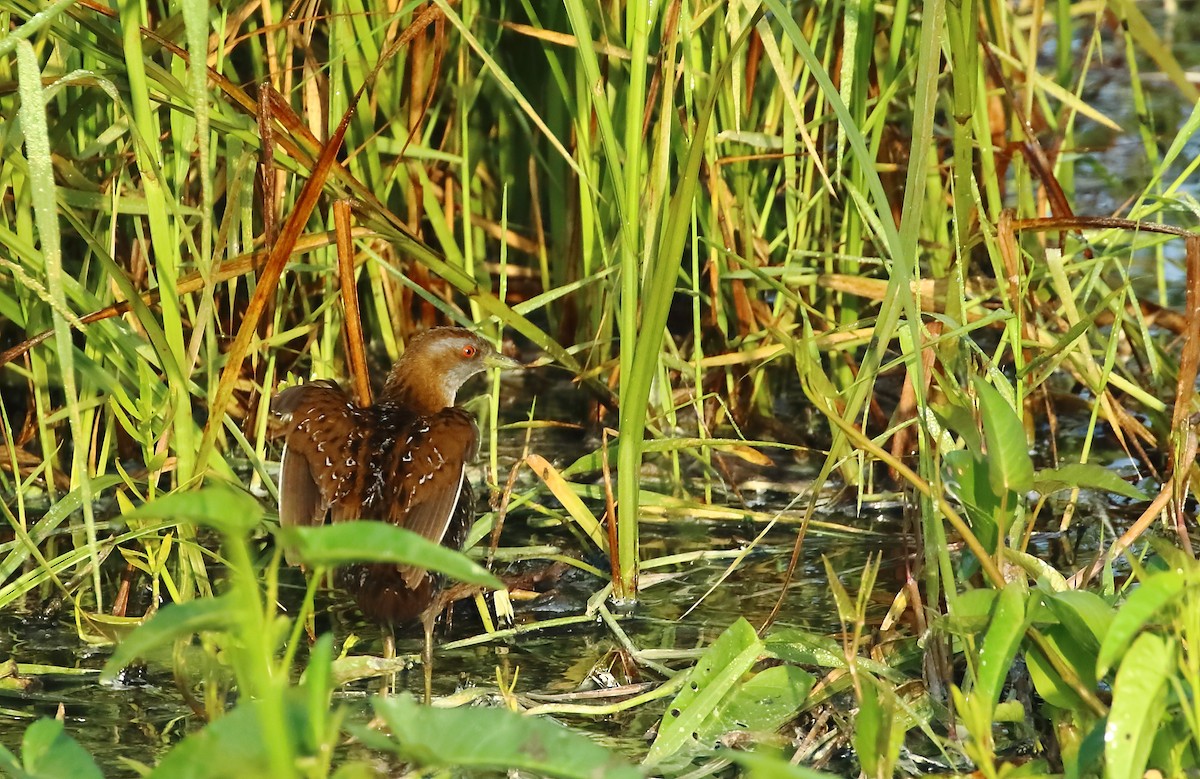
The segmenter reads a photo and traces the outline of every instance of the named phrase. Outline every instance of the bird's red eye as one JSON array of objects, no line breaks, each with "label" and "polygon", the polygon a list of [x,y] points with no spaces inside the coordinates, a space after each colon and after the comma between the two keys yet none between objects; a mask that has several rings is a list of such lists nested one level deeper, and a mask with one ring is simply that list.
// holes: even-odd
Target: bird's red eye
[{"label": "bird's red eye", "polygon": [[474,346],[469,344],[462,347],[461,352],[462,356],[469,359],[475,357],[477,353],[477,348]]}]

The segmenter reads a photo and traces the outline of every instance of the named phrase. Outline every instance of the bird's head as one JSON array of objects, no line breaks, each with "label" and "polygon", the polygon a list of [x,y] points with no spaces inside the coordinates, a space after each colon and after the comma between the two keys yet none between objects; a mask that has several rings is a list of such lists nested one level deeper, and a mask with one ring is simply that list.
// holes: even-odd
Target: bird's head
[{"label": "bird's head", "polygon": [[389,373],[382,399],[402,401],[414,406],[424,413],[433,413],[454,404],[458,391],[470,377],[489,368],[512,369],[522,367],[521,363],[497,352],[490,343],[467,329],[454,327],[438,327],[423,332],[408,340],[405,352]]}]

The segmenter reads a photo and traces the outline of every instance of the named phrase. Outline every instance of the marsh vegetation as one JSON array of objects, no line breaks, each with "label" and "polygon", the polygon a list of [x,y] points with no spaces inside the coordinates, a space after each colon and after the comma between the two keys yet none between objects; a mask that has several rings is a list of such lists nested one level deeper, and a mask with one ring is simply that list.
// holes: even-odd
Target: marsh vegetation
[{"label": "marsh vegetation", "polygon": [[[1200,571],[1194,559],[1195,382],[1200,364],[1200,237],[1196,233],[1198,91],[1187,71],[1197,10],[1112,3],[612,2],[502,0],[240,4],[0,0],[0,646],[6,655],[0,764],[12,776],[327,776],[492,771],[567,777],[960,773],[1129,777],[1193,774],[1200,765]],[[485,433],[473,477],[482,500],[464,552],[431,559],[412,537],[370,524],[281,533],[275,513],[279,443],[272,438],[270,400],[282,384],[332,376],[366,397],[415,331],[450,322],[469,326],[530,364],[520,376],[475,380],[469,405]],[[417,635],[402,629],[397,659],[321,574],[349,558],[423,562],[476,587],[438,632],[433,706],[418,705]],[[284,546],[307,564],[308,577],[283,562]],[[396,674],[399,694],[379,696],[380,680]]]}]

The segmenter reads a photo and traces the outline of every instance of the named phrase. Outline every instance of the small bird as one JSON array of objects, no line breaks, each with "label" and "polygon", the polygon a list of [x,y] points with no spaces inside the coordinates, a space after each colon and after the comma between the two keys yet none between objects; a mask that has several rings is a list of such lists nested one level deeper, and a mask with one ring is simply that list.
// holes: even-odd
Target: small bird
[{"label": "small bird", "polygon": [[[520,368],[522,364],[499,353],[484,339],[464,328],[440,327],[415,335],[389,373],[383,390],[375,405],[359,406],[332,380],[317,380],[279,392],[272,404],[272,412],[279,418],[285,443],[281,461],[279,514],[282,527],[321,524],[329,514],[333,521],[373,519],[392,523],[451,548],[460,549],[473,518],[472,489],[465,473],[466,464],[478,453],[478,430],[472,415],[453,404],[465,380],[489,367]],[[364,616],[389,626],[421,617],[426,629],[426,660],[431,646],[431,629],[437,612],[429,613],[438,593],[440,580],[420,567],[383,564],[362,564],[340,567],[334,583],[352,594]]]}]

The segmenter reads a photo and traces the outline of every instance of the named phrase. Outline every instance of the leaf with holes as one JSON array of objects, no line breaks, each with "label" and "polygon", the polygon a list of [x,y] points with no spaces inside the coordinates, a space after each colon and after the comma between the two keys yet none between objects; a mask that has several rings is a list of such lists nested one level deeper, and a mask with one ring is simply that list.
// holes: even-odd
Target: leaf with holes
[{"label": "leaf with holes", "polygon": [[715,745],[720,737],[730,732],[739,731],[757,734],[772,733],[789,721],[802,707],[815,682],[815,678],[802,669],[787,665],[780,665],[763,670],[735,688],[725,698],[697,732],[699,742],[703,745]]},{"label": "leaf with holes", "polygon": [[669,706],[659,727],[659,732],[644,761],[646,766],[653,766],[689,746],[695,747],[699,745],[697,738],[707,719],[713,715],[721,701],[753,666],[765,650],[765,646],[745,618],[738,618],[706,651],[690,672],[683,688]]}]

